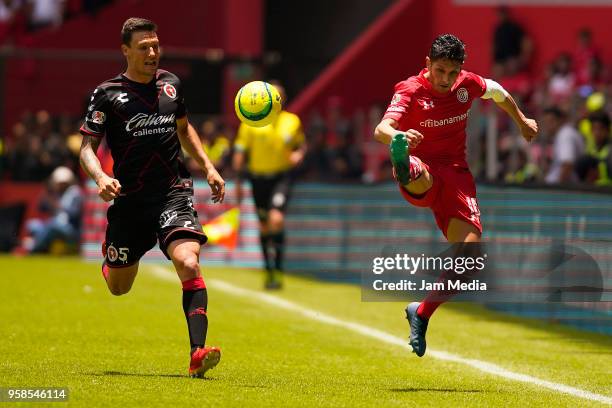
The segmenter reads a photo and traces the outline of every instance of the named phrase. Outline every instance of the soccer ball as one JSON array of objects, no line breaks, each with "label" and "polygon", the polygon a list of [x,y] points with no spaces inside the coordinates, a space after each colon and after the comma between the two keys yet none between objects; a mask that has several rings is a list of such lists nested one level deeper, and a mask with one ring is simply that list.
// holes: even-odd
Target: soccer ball
[{"label": "soccer ball", "polygon": [[272,85],[262,81],[255,81],[247,83],[238,92],[235,99],[235,111],[238,117],[242,122],[254,127],[263,127],[273,122],[281,111],[282,105],[281,97],[277,89]]}]

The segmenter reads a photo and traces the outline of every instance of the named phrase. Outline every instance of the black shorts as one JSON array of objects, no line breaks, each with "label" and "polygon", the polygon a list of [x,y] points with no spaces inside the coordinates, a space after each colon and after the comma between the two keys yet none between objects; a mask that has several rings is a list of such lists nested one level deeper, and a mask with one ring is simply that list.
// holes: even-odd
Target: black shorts
[{"label": "black shorts", "polygon": [[185,238],[193,238],[204,244],[207,240],[193,205],[193,189],[191,181],[173,187],[162,201],[151,203],[137,203],[124,198],[116,199],[113,204],[108,210],[107,217],[108,222],[103,250],[106,263],[111,267],[126,267],[135,263],[159,241],[159,246],[166,257],[170,259],[167,250],[168,246],[173,240]]},{"label": "black shorts", "polygon": [[269,209],[276,209],[282,212],[285,212],[289,197],[292,178],[289,172],[285,172],[274,175],[268,176],[257,176],[249,175],[252,187],[252,192],[257,212],[257,215],[260,221],[266,221]]}]

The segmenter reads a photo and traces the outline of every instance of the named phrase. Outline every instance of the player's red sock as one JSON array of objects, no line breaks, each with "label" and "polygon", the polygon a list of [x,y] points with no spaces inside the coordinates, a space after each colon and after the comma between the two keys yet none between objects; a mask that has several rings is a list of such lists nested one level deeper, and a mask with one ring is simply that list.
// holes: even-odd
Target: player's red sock
[{"label": "player's red sock", "polygon": [[[438,307],[449,300],[461,291],[457,289],[435,290],[430,291],[422,302],[417,310],[417,314],[421,317],[429,319]],[[482,252],[479,243],[463,243],[459,244],[454,244],[451,248],[454,253],[454,257],[468,257],[474,259],[478,257]],[[451,271],[443,272],[436,282],[440,283],[444,283],[445,288],[449,279],[457,279],[463,282],[468,282],[474,279],[479,270],[473,267],[471,267],[461,273],[456,274]]]},{"label": "player's red sock", "polygon": [[415,180],[420,177],[423,172],[423,164],[419,158],[415,156],[410,155],[409,157],[410,167],[410,180]]},{"label": "player's red sock", "polygon": [[427,298],[422,302],[421,302],[417,310],[417,314],[421,317],[424,318],[429,319],[437,308],[439,306],[444,302],[438,302],[428,301]]},{"label": "player's red sock", "polygon": [[108,282],[109,269],[106,263],[104,262],[103,261],[102,268],[102,274],[106,282],[107,280]]}]

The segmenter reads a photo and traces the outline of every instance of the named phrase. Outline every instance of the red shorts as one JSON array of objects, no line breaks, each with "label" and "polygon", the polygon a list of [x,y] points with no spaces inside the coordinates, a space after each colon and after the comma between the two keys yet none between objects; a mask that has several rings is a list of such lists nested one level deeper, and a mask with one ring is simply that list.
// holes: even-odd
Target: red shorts
[{"label": "red shorts", "polygon": [[452,165],[430,164],[422,163],[433,177],[433,186],[424,195],[416,197],[410,194],[403,186],[399,186],[402,194],[407,201],[416,206],[431,208],[434,214],[437,225],[446,237],[449,223],[451,218],[456,218],[475,226],[481,234],[482,228],[480,217],[480,213],[476,197],[476,186],[472,175],[468,168]]}]

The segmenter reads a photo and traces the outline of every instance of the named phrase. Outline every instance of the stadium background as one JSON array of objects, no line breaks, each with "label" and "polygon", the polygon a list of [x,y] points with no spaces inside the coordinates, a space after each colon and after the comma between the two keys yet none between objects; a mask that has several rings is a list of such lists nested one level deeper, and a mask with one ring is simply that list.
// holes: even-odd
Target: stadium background
[{"label": "stadium background", "polygon": [[[430,41],[439,33],[452,32],[467,42],[466,69],[497,78],[492,51],[499,4],[508,4],[512,20],[522,27],[533,48],[524,67],[504,77],[519,90],[523,107],[538,120],[552,103],[567,111],[574,127],[589,114],[588,97],[598,92],[604,95],[602,110],[609,111],[611,44],[607,41],[612,2],[601,1],[380,0],[288,2],[273,0],[183,0],[172,9],[162,0],[88,1],[70,0],[63,3],[62,19],[42,27],[30,25],[26,7],[0,23],[0,122],[1,138],[0,197],[3,249],[18,259],[25,254],[21,247],[26,219],[42,216],[37,201],[45,192],[45,183],[54,166],[67,165],[79,173],[86,196],[78,255],[90,261],[97,261],[106,208],[77,167],[76,134],[90,91],[102,80],[122,71],[123,59],[118,50],[120,25],[129,15],[150,18],[158,24],[163,53],[162,67],[178,74],[185,84],[187,104],[193,124],[214,123],[213,141],[222,137],[232,141],[237,124],[232,103],[236,90],[248,80],[277,78],[286,84],[289,96],[288,109],[301,115],[310,149],[289,209],[287,270],[327,280],[357,282],[359,271],[369,266],[363,255],[364,245],[378,252],[385,245],[412,245],[420,239],[441,240],[428,211],[407,207],[390,181],[386,150],[371,140],[371,133],[391,95],[394,83],[421,70]],[[468,147],[469,162],[477,178],[486,239],[560,240],[572,244],[594,243],[599,247],[596,259],[607,272],[612,254],[612,202],[609,187],[587,182],[546,185],[543,180],[554,136],[543,131],[534,148],[521,145],[518,132],[487,104],[476,104],[471,113]],[[497,309],[520,315],[569,324],[590,331],[612,334],[612,302],[557,304],[544,308],[533,305],[495,305]],[[554,63],[563,52],[574,55],[578,46],[578,32],[586,27],[590,30],[604,70],[590,83],[574,84],[566,94],[551,95],[550,85],[555,72]],[[242,205],[241,231],[235,250],[213,245],[204,250],[203,265],[260,267],[256,221],[251,200]],[[196,204],[202,220],[210,220],[233,206],[233,184],[229,183],[227,205],[207,205],[208,193],[202,180],[197,182]],[[15,158],[42,155],[61,158],[42,165],[26,174]],[[537,174],[529,181],[517,184],[516,174],[528,168],[519,159],[524,151]],[[226,153],[220,164],[224,178],[233,179]],[[63,145],[45,143],[51,133],[58,135]],[[163,259],[156,249],[146,259],[153,262]],[[69,254],[72,248],[60,247],[56,254]],[[34,151],[33,139],[39,139],[42,148]],[[106,169],[111,165],[102,151]]]}]

